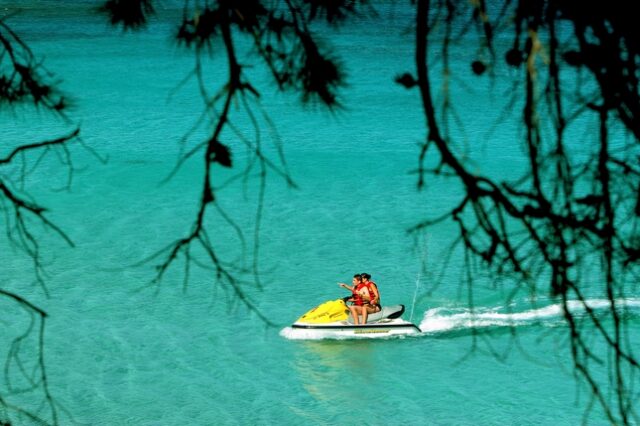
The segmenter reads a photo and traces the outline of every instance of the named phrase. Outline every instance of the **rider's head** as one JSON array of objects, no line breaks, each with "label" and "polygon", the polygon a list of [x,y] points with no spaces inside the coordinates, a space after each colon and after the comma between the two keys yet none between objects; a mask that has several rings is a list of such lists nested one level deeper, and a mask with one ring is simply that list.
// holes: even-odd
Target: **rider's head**
[{"label": "rider's head", "polygon": [[361,276],[363,281],[369,281],[371,277],[371,275],[367,273],[363,273],[359,275]]}]

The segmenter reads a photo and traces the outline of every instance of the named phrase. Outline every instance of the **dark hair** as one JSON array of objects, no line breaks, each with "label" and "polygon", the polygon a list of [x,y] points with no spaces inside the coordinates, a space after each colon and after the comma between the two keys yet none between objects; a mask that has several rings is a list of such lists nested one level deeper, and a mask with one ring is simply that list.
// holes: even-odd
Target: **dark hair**
[{"label": "dark hair", "polygon": [[361,281],[362,280],[362,276],[360,274],[356,274],[352,277],[355,278]]},{"label": "dark hair", "polygon": [[363,273],[359,275],[363,278],[366,278],[367,280],[371,278],[371,275],[367,273]]}]

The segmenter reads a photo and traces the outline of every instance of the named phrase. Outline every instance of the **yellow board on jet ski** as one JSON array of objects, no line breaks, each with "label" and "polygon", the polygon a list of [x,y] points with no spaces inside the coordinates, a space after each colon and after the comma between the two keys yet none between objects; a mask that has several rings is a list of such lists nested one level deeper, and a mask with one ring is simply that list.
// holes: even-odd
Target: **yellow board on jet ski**
[{"label": "yellow board on jet ski", "polygon": [[349,315],[349,311],[343,299],[338,299],[336,300],[328,301],[314,308],[306,313],[296,321],[298,323],[321,324],[347,320]]}]

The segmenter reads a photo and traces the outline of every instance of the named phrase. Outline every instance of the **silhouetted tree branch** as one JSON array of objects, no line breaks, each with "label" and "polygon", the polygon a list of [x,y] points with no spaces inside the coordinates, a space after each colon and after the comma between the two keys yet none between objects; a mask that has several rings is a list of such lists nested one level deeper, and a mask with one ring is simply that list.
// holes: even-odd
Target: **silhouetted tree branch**
[{"label": "silhouetted tree branch", "polygon": [[[210,118],[211,136],[182,155],[172,175],[189,159],[199,154],[203,156],[204,175],[198,210],[188,233],[148,259],[162,258],[154,283],[159,282],[170,267],[182,256],[185,263],[185,284],[187,280],[191,261],[200,266],[191,249],[195,245],[202,250],[215,272],[216,282],[232,290],[238,300],[268,324],[272,324],[261,312],[242,287],[251,283],[242,280],[243,273],[251,272],[254,286],[261,288],[258,259],[260,226],[269,170],[284,178],[290,186],[296,186],[287,171],[281,148],[277,145],[278,159],[270,159],[262,149],[261,126],[251,104],[259,102],[259,91],[248,79],[238,58],[235,38],[248,37],[252,42],[262,63],[271,73],[277,86],[282,90],[289,90],[301,93],[303,102],[318,101],[330,108],[338,107],[337,90],[343,84],[344,76],[335,60],[319,47],[309,26],[311,21],[322,18],[331,23],[336,23],[355,11],[356,2],[288,1],[270,3],[255,1],[218,1],[195,6],[186,0],[184,7],[184,15],[177,32],[177,41],[194,52],[197,61],[192,76],[196,77],[205,108],[199,124],[206,118]],[[220,189],[237,178],[248,179],[256,168],[258,179],[256,217],[253,235],[252,267],[248,270],[237,264],[225,262],[206,232],[209,214],[219,214],[232,227],[245,248],[245,234],[224,211],[217,201]],[[101,10],[107,13],[112,23],[122,24],[125,29],[135,29],[144,25],[153,8],[152,1],[107,1]],[[215,40],[221,41],[226,55],[227,77],[225,84],[211,97],[203,75],[202,61],[211,50],[211,43]],[[246,165],[237,177],[216,186],[216,167],[233,168],[232,154],[238,144],[249,149]],[[256,137],[252,140],[242,135],[233,124],[231,107],[237,101],[254,127]],[[222,133],[228,127],[238,139],[222,142]],[[268,126],[272,125],[270,119],[265,115]]]},{"label": "silhouetted tree branch", "polygon": [[[46,273],[41,255],[40,236],[33,224],[39,224],[41,229],[52,231],[73,248],[73,243],[66,233],[48,218],[46,209],[24,190],[25,182],[46,156],[53,155],[63,169],[67,169],[69,184],[74,169],[69,144],[74,143],[84,145],[79,138],[80,129],[76,129],[63,136],[38,142],[21,144],[6,139],[2,141],[8,152],[0,154],[0,208],[4,222],[7,241],[32,259],[36,280],[47,297],[49,293],[45,280]],[[60,407],[51,394],[46,368],[45,351],[45,329],[47,313],[17,293],[0,288],[0,299],[16,304],[30,315],[29,326],[9,343],[3,372],[4,386],[0,388],[0,424],[7,424],[24,419],[37,424],[58,424]],[[48,111],[68,123],[64,110],[67,105],[65,98],[56,88],[52,76],[36,58],[30,49],[2,18],[0,22],[0,105],[12,106],[24,103]],[[13,400],[24,401],[24,394],[33,400],[29,407],[41,407],[34,411]],[[35,333],[36,342],[32,337]]]},{"label": "silhouetted tree branch", "polygon": [[[419,86],[429,134],[420,154],[419,186],[424,185],[426,173],[440,174],[449,168],[462,183],[466,191],[460,204],[447,215],[457,224],[467,253],[482,260],[496,277],[513,277],[515,281],[532,283],[534,292],[543,277],[550,276],[548,292],[561,300],[569,330],[572,354],[577,373],[583,378],[611,422],[629,424],[638,419],[632,403],[636,400],[633,373],[639,366],[631,345],[623,336],[626,324],[623,318],[626,277],[637,275],[637,260],[640,181],[637,175],[639,97],[637,84],[638,46],[627,8],[619,1],[605,7],[595,2],[520,1],[494,4],[498,18],[492,22],[484,2],[472,3],[471,8],[446,1],[417,0],[416,21],[416,80],[408,73],[396,80],[408,88]],[[442,33],[434,29],[443,14],[448,25],[469,15],[483,25],[482,43],[490,52],[490,61],[471,60],[472,70],[479,75],[498,66],[493,28],[499,28],[503,36],[514,29],[513,46],[504,56],[508,65],[521,71],[524,104],[522,116],[529,166],[524,175],[513,182],[501,182],[469,171],[463,157],[453,150],[453,137],[443,135],[440,129],[451,115],[446,109],[439,113],[434,103],[431,45]],[[567,148],[568,128],[579,120],[596,120],[599,125],[596,148],[584,159],[571,156]],[[592,76],[593,85],[576,85],[577,96],[569,97],[564,89],[572,77],[585,72]],[[601,263],[603,287],[592,284],[580,274],[595,262]],[[589,305],[589,297],[604,295],[609,301],[608,316],[597,315]],[[611,357],[605,361],[593,349],[588,339],[595,333],[609,349]],[[441,165],[430,171],[423,166],[429,146],[436,146]],[[607,369],[615,396],[610,398],[604,390],[605,384],[597,378],[600,365]],[[612,137],[621,138],[630,133],[634,142],[615,151],[609,142]],[[586,321],[569,306],[574,299],[580,301],[586,314]],[[551,122],[555,131],[553,137],[546,137],[541,126]],[[610,124],[615,118],[623,125],[612,130]],[[445,30],[444,45],[451,43],[451,34]],[[431,225],[432,221],[424,221],[414,231]],[[445,80],[451,69],[445,68]]]}]

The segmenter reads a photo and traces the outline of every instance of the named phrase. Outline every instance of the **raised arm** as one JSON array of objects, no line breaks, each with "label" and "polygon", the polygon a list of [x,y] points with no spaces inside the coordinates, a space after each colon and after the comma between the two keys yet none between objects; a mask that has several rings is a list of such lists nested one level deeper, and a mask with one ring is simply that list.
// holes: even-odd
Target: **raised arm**
[{"label": "raised arm", "polygon": [[355,288],[344,283],[340,283],[340,281],[338,284],[339,286],[344,288],[352,292],[356,291],[355,290]]}]

